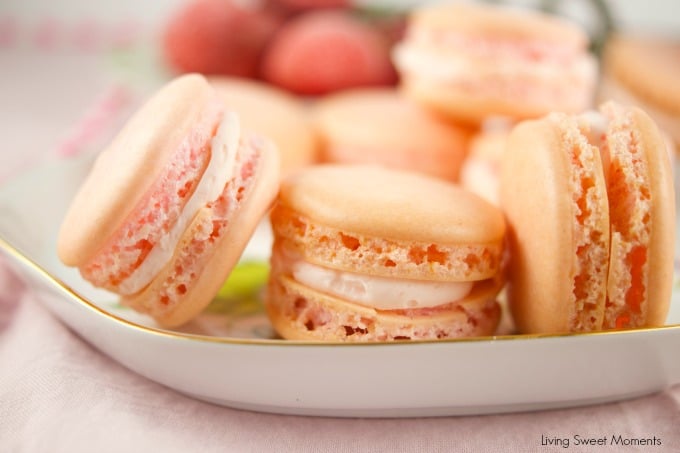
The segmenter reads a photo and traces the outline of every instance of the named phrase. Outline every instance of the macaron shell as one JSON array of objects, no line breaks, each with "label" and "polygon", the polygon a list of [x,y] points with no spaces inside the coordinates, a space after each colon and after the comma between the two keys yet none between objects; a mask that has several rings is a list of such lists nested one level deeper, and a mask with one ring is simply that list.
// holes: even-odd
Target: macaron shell
[{"label": "macaron shell", "polygon": [[282,183],[279,203],[318,223],[356,234],[392,239],[441,244],[485,244],[498,242],[502,239],[505,229],[503,217],[500,211],[491,204],[453,184],[423,175],[373,166],[331,165],[317,165],[293,176]]},{"label": "macaron shell", "polygon": [[[666,134],[667,146],[672,159],[674,159],[676,153],[680,152],[680,113],[673,113],[663,109],[640,96],[625,86],[620,82],[611,74],[603,73],[598,87],[597,100],[601,103],[613,100],[622,104],[637,106],[647,113],[657,124],[660,129]],[[671,167],[673,167],[673,161],[671,161]]]},{"label": "macaron shell", "polygon": [[557,43],[561,45],[577,48],[583,48],[587,45],[588,39],[584,32],[574,24],[555,16],[541,13],[537,11],[512,7],[487,6],[467,3],[457,3],[428,6],[415,9],[410,18],[411,23],[418,27],[437,30],[449,30],[453,29],[460,33],[464,33],[475,36],[490,37],[512,40],[534,40]]},{"label": "macaron shell", "polygon": [[[165,327],[172,327],[183,324],[201,312],[211,301],[239,259],[252,234],[276,195],[278,188],[280,165],[276,149],[269,146],[262,146],[254,176],[250,181],[238,209],[228,223],[219,240],[212,243],[212,247],[193,259],[195,279],[180,301],[168,309],[159,302],[158,296],[165,287],[167,279],[173,276],[178,258],[176,253],[172,259],[143,291],[131,297],[123,297],[122,303],[152,315],[158,323]],[[176,250],[188,245],[197,234],[202,234],[195,229],[206,221],[211,222],[210,211],[204,208],[197,215],[183,236]],[[189,273],[193,271],[184,269]]]},{"label": "macaron shell", "polygon": [[[589,310],[585,314],[585,321],[591,326],[581,326],[579,330],[593,330],[601,326],[606,292],[606,274],[608,255],[609,222],[605,183],[599,153],[593,151],[586,143],[576,144],[573,139],[580,134],[575,129],[566,137],[556,122],[544,119],[521,123],[511,132],[503,164],[501,182],[501,202],[508,221],[510,253],[508,295],[510,308],[519,332],[550,333],[572,331],[583,307],[578,307],[575,302],[575,279],[582,265],[595,266],[584,277],[591,282]],[[585,176],[592,185],[588,196],[582,201],[592,214],[587,221],[589,229],[599,240],[600,247],[582,263],[577,262],[577,243],[588,242],[583,226],[587,220],[578,220],[572,195],[577,189],[573,183],[573,168],[569,153],[569,146],[574,146],[585,154],[591,170]],[[571,143],[564,138],[571,137]]]},{"label": "macaron shell", "polygon": [[279,246],[301,257],[306,261],[324,267],[337,270],[374,276],[394,278],[451,282],[456,281],[462,282],[484,280],[498,275],[502,265],[503,247],[502,237],[493,243],[449,245],[362,235],[317,223],[277,203],[270,215],[275,238],[274,250]]},{"label": "macaron shell", "polygon": [[[625,140],[618,143],[612,143],[610,147],[613,156],[617,153],[631,153],[630,149],[615,149],[624,146],[637,146],[636,154],[629,159],[641,159],[647,174],[637,175],[632,169],[632,163],[623,169],[625,179],[636,182],[630,184],[635,190],[642,191],[640,195],[632,194],[640,210],[646,202],[649,206],[649,220],[645,223],[637,223],[635,219],[645,217],[644,212],[640,214],[622,213],[628,222],[623,227],[633,228],[634,236],[643,238],[648,235],[648,243],[640,242],[647,250],[647,272],[642,268],[642,284],[645,289],[642,304],[643,326],[658,326],[664,324],[668,313],[672,290],[675,235],[675,206],[672,174],[669,157],[662,137],[655,124],[646,113],[637,108],[625,109],[611,104],[603,107],[616,121]],[[610,293],[625,295],[628,288],[615,288],[616,282],[626,282],[637,272],[631,269],[632,264],[625,253],[618,253],[614,247],[625,245],[612,243],[612,258],[624,259],[624,263],[611,262],[609,279]],[[644,193],[649,194],[648,199],[642,198]],[[609,202],[622,203],[624,201],[610,200]]]},{"label": "macaron shell", "polygon": [[282,176],[285,176],[301,167],[315,163],[318,159],[320,143],[308,111],[299,100],[287,93],[272,86],[250,80],[232,77],[212,77],[207,79],[228,108],[238,112],[243,130],[257,133],[268,137],[276,144],[281,158]]},{"label": "macaron shell", "polygon": [[214,93],[201,75],[190,74],[176,79],[164,87],[149,100],[130,120],[109,146],[98,157],[91,171],[76,195],[62,224],[58,242],[58,254],[66,265],[79,266],[89,259],[116,230],[146,192],[166,163],[192,129],[198,126],[210,131],[213,125],[203,123],[214,120],[210,112],[211,102],[215,102]]},{"label": "macaron shell", "polygon": [[265,302],[268,315],[276,331],[284,338],[293,340],[324,341],[381,341],[405,339],[420,340],[492,335],[497,327],[500,317],[500,307],[494,299],[498,289],[491,283],[480,286],[463,301],[451,308],[440,312],[417,316],[411,316],[388,311],[381,311],[345,301],[304,286],[287,277],[274,275],[270,282]]},{"label": "macaron shell", "polygon": [[509,132],[504,130],[496,130],[478,134],[471,140],[469,153],[461,169],[460,182],[465,189],[477,194],[488,201],[496,205],[500,203],[499,198],[500,172],[502,160],[508,138]]},{"label": "macaron shell", "polygon": [[[491,93],[471,92],[466,89],[453,86],[418,77],[414,74],[403,74],[401,81],[401,89],[405,95],[443,115],[471,125],[481,124],[488,116],[505,116],[519,120],[535,118],[542,116],[552,111],[579,112],[588,107],[577,96],[558,103],[550,98],[540,100],[530,100],[519,95],[513,96],[499,96]],[[539,80],[526,80],[526,87],[530,89],[542,86]],[[471,69],[470,77],[474,79],[474,73]]]},{"label": "macaron shell", "polygon": [[328,97],[317,103],[314,109],[314,116],[325,145],[324,158],[328,162],[374,164],[380,164],[393,168],[400,168],[418,171],[447,179],[456,180],[462,162],[465,156],[469,130],[447,121],[392,89],[361,89],[348,91]]},{"label": "macaron shell", "polygon": [[651,118],[636,108],[634,114],[641,136],[641,143],[645,143],[650,186],[654,201],[652,205],[652,228],[650,232],[650,242],[648,251],[650,260],[648,291],[648,301],[647,326],[659,326],[665,323],[670,304],[673,282],[673,270],[676,235],[676,221],[675,196],[672,171],[669,157],[662,138]]},{"label": "macaron shell", "polygon": [[658,38],[619,34],[610,38],[605,47],[604,60],[604,68],[607,73],[632,91],[636,96],[668,113],[676,116],[680,115],[680,85],[678,81],[680,74],[680,45],[675,42]]}]

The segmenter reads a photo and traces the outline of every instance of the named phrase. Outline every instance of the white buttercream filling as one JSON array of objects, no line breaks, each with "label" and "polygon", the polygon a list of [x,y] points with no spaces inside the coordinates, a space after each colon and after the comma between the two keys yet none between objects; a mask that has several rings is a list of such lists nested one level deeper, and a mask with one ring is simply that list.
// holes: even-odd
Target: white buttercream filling
[{"label": "white buttercream filling", "polygon": [[439,306],[460,300],[470,293],[474,282],[442,282],[399,279],[363,275],[326,268],[298,259],[291,263],[292,276],[297,281],[313,289],[330,294],[339,298],[377,309],[384,310],[423,308]]},{"label": "white buttercream filling", "polygon": [[186,229],[198,211],[207,204],[220,196],[225,186],[235,175],[235,161],[240,139],[240,124],[237,114],[228,111],[220,123],[214,136],[211,140],[211,154],[209,162],[195,190],[186,203],[180,215],[168,233],[160,238],[140,265],[132,274],[119,285],[119,290],[121,294],[127,295],[136,293],[148,285],[172,257],[181,238]]}]

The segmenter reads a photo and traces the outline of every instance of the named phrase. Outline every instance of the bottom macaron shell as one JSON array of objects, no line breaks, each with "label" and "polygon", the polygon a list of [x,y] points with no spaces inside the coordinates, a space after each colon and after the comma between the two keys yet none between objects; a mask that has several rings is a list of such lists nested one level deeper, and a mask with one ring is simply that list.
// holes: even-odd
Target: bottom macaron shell
[{"label": "bottom macaron shell", "polygon": [[275,196],[278,182],[278,159],[275,150],[263,146],[261,155],[253,154],[245,156],[240,175],[227,185],[219,201],[200,210],[182,237],[171,260],[145,289],[135,295],[121,298],[121,303],[151,316],[163,327],[173,327],[183,324],[201,312],[211,301],[235,265],[253,232]]},{"label": "bottom macaron shell", "polygon": [[510,91],[507,95],[493,94],[486,95],[469,91],[463,86],[450,86],[414,77],[405,77],[402,81],[402,90],[413,99],[437,111],[441,114],[456,120],[472,124],[479,124],[490,116],[505,116],[518,119],[522,119],[538,117],[554,110],[569,112],[579,111],[586,106],[580,105],[562,105],[546,96],[545,100],[524,98],[518,93]]},{"label": "bottom macaron shell", "polygon": [[276,331],[285,339],[297,340],[358,342],[404,340],[429,340],[493,335],[499,323],[501,310],[495,298],[499,288],[494,280],[478,285],[465,300],[439,308],[420,310],[397,310],[383,311],[345,301],[324,293],[309,288],[284,275],[274,274],[270,280],[265,302],[268,315]]}]

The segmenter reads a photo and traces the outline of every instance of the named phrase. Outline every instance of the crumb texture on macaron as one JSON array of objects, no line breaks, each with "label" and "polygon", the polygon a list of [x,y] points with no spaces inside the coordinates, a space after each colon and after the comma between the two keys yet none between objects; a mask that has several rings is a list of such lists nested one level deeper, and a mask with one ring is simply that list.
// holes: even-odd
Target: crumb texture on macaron
[{"label": "crumb texture on macaron", "polygon": [[151,316],[163,327],[177,326],[191,320],[208,305],[238,260],[255,228],[269,207],[278,189],[280,164],[275,146],[265,138],[242,132],[237,114],[227,110],[203,76],[191,74],[173,80],[159,90],[135,115],[98,158],[72,203],[61,227],[58,252],[65,264],[77,267],[83,277],[96,286],[120,294],[122,303]]},{"label": "crumb texture on macaron", "polygon": [[405,242],[382,237],[355,233],[321,224],[279,205],[272,213],[272,220],[276,234],[286,239],[286,245],[303,254],[308,260],[334,267],[364,268],[370,267],[375,275],[396,276],[406,273],[421,278],[436,280],[447,280],[451,278],[462,280],[472,280],[488,278],[496,274],[502,257],[503,247],[501,242],[474,244],[441,244],[421,241]]},{"label": "crumb texture on macaron", "polygon": [[576,115],[554,113],[543,119],[523,122],[513,129],[503,163],[502,186],[502,206],[509,224],[510,256],[508,271],[508,298],[513,317],[520,333],[590,332],[604,330],[659,326],[664,324],[671,300],[675,236],[675,206],[670,161],[661,133],[649,116],[639,109],[610,102],[601,106],[599,110]]},{"label": "crumb texture on macaron", "polygon": [[265,300],[267,311],[277,332],[285,338],[325,341],[365,341],[420,340],[492,335],[498,325],[500,310],[496,297],[504,282],[502,266],[505,224],[499,209],[477,196],[438,178],[375,166],[343,165],[324,165],[310,168],[283,182],[279,197],[270,216],[274,235],[270,280]]},{"label": "crumb texture on macaron", "polygon": [[624,110],[614,104],[607,104],[605,111],[612,120],[606,139],[610,142],[611,158],[608,185],[608,194],[610,206],[612,253],[610,263],[608,289],[604,323],[604,328],[643,327],[646,322],[647,303],[646,299],[649,268],[648,244],[650,239],[652,194],[649,182],[649,171],[642,147],[640,133],[634,128],[632,112]]},{"label": "crumb texture on macaron", "polygon": [[572,331],[598,330],[602,324],[603,310],[602,302],[606,293],[606,286],[601,283],[606,280],[609,261],[609,228],[600,220],[608,216],[608,205],[602,201],[607,199],[605,182],[600,173],[593,173],[593,169],[603,168],[600,150],[588,142],[587,135],[583,134],[575,117],[564,114],[555,113],[550,115],[550,120],[559,125],[560,139],[571,163],[570,182],[574,220],[572,239],[575,252],[571,301],[573,309],[569,324]]}]

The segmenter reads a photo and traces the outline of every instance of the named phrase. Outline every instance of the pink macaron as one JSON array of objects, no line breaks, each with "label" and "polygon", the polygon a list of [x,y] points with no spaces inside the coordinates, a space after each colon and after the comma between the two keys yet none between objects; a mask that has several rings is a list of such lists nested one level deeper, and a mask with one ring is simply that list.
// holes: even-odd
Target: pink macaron
[{"label": "pink macaron", "polygon": [[594,57],[587,52],[588,38],[586,33],[574,23],[532,10],[459,2],[451,4],[428,5],[417,8],[410,17],[405,37],[395,49],[393,57],[401,76],[402,89],[410,96],[422,103],[456,120],[478,124],[492,116],[504,116],[516,119],[539,117],[553,111],[578,112],[591,107],[597,78],[597,67]]},{"label": "pink macaron", "polygon": [[468,129],[448,121],[402,95],[397,90],[388,88],[364,88],[344,91],[324,98],[315,104],[313,111],[317,127],[323,146],[322,158],[327,162],[350,164],[376,164],[391,168],[410,170],[453,181],[458,181],[460,168],[466,156],[469,133]]},{"label": "pink macaron", "polygon": [[122,303],[151,316],[164,326],[175,326],[190,320],[207,306],[238,260],[250,237],[278,191],[279,163],[276,147],[260,136],[241,134],[238,115],[226,110],[214,91],[202,76],[191,74],[171,81],[149,100],[130,120],[109,146],[101,153],[73,201],[62,224],[58,240],[58,256],[67,265],[77,267],[84,278],[96,286],[120,294]]}]

